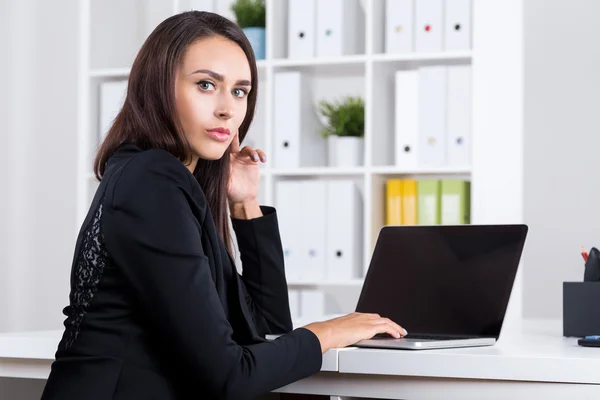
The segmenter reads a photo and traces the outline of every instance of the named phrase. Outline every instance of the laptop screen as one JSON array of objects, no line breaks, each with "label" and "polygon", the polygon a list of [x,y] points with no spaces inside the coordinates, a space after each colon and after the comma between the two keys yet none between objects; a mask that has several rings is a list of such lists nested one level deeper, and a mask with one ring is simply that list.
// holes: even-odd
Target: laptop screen
[{"label": "laptop screen", "polygon": [[441,226],[385,226],[380,232],[359,300],[356,311],[366,313],[377,313],[403,326],[409,333],[473,335],[498,337],[502,325],[527,233],[527,225],[473,225]]}]

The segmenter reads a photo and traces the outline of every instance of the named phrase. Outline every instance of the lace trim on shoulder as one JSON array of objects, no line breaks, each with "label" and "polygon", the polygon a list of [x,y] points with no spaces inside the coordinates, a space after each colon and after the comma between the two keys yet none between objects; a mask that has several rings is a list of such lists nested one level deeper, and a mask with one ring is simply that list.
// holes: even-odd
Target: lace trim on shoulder
[{"label": "lace trim on shoulder", "polygon": [[105,245],[102,238],[101,226],[103,205],[101,201],[92,219],[84,232],[82,241],[71,276],[71,282],[70,305],[64,310],[67,317],[65,324],[66,330],[64,339],[62,342],[63,350],[72,346],[78,337],[82,321],[96,292],[108,259]]}]

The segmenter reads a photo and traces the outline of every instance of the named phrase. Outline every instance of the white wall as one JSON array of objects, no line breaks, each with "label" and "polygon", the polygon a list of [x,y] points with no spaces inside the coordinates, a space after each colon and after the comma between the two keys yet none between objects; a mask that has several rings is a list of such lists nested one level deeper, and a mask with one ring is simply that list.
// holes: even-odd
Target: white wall
[{"label": "white wall", "polygon": [[[0,159],[0,331],[59,328],[63,321],[61,310],[66,305],[68,290],[68,276],[75,233],[75,164],[77,55],[76,36],[76,8],[70,0],[1,0],[0,5],[0,128],[1,136]],[[0,399],[39,399],[46,381],[38,380],[4,379],[0,380]]]},{"label": "white wall", "polygon": [[524,52],[524,220],[532,227],[526,248],[524,276],[524,317],[560,318],[562,314],[562,282],[566,280],[583,280],[583,262],[579,253],[580,246],[600,246],[600,185],[596,176],[600,168],[600,51],[597,19],[600,14],[600,2],[596,0],[525,0],[524,6],[525,23]]},{"label": "white wall", "polygon": [[562,281],[583,279],[583,262],[579,253],[580,246],[600,246],[600,211],[599,205],[600,187],[595,176],[600,169],[600,51],[598,45],[597,17],[600,13],[600,3],[596,0],[526,0],[525,5],[525,60],[524,64],[525,86],[525,138],[524,209],[525,221],[533,227],[526,254],[527,266],[524,272],[524,317],[547,318],[558,318],[562,316]]},{"label": "white wall", "polygon": [[562,318],[562,281],[582,280],[583,264],[579,251],[581,246],[600,246],[600,210],[596,208],[600,187],[595,184],[595,172],[600,170],[600,158],[596,149],[600,144],[600,53],[598,48],[595,18],[600,12],[600,2],[593,0],[506,0],[499,2],[476,1],[474,48],[474,95],[479,101],[474,105],[473,129],[477,131],[473,145],[473,223],[527,223],[530,228],[519,275],[512,296],[507,318],[518,325],[519,318]]},{"label": "white wall", "polygon": [[[5,326],[2,320],[4,320],[8,311],[9,296],[5,279],[8,274],[8,256],[7,252],[8,228],[5,222],[8,221],[9,209],[10,202],[8,196],[10,192],[8,185],[10,177],[9,169],[8,150],[8,96],[7,96],[9,80],[9,64],[2,58],[0,65],[0,144],[0,186],[0,330]],[[0,54],[4,55],[8,55],[9,44],[7,39],[9,31],[9,18],[8,7],[3,0],[0,7]]]},{"label": "white wall", "polygon": [[0,239],[1,268],[0,273],[0,330],[7,331],[34,329],[60,329],[63,320],[62,309],[67,303],[69,273],[76,231],[75,220],[75,175],[77,68],[77,8],[70,0],[3,0],[0,5],[2,62],[0,62],[0,126],[4,144],[0,147],[2,200]]}]

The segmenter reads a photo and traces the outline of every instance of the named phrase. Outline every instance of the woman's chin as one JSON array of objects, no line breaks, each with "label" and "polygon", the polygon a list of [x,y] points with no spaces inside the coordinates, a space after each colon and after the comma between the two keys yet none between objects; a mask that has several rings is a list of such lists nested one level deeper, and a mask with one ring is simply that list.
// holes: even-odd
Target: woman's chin
[{"label": "woman's chin", "polygon": [[209,152],[211,153],[203,152],[198,154],[198,158],[209,161],[215,161],[220,159],[223,157],[224,153],[223,151],[219,152]]},{"label": "woman's chin", "polygon": [[221,159],[227,150],[227,146],[205,146],[201,151],[196,149],[195,153],[199,158],[204,160],[213,161]]}]

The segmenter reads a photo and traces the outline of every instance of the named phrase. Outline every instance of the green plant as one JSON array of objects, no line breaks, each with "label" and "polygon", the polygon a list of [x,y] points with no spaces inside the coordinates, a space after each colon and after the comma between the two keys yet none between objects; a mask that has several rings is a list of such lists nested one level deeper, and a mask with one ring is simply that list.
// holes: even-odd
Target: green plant
[{"label": "green plant", "polygon": [[266,27],[265,6],[265,0],[237,0],[231,5],[231,9],[235,14],[237,23],[241,28],[254,27]]},{"label": "green plant", "polygon": [[341,100],[331,102],[323,100],[319,102],[319,113],[328,121],[324,124],[325,128],[319,131],[323,137],[327,137],[331,135],[343,136],[364,137],[364,103],[362,98],[349,96]]}]

